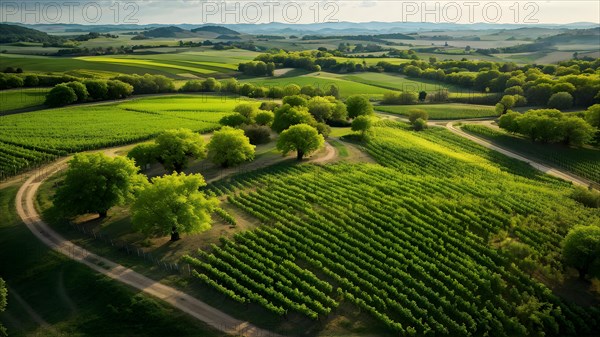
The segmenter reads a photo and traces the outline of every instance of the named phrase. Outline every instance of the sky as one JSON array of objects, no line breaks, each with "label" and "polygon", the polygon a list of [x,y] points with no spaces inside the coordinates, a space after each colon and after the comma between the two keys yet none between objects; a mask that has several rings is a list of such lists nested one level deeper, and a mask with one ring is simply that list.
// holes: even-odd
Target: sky
[{"label": "sky", "polygon": [[197,24],[211,23],[216,24],[281,22],[305,24],[342,21],[357,22],[367,22],[372,21],[397,22],[473,23],[477,22],[531,24],[560,24],[578,22],[592,22],[600,24],[600,1],[567,1],[520,1],[512,0],[490,1],[426,1],[382,0],[375,1],[361,0],[330,1],[306,0],[299,1],[281,0],[243,0],[239,1],[205,0],[126,0],[110,1],[106,0],[88,1],[67,0],[63,1],[49,0],[21,0],[17,1],[3,0],[0,4],[0,22],[38,23],[120,24],[149,24],[153,23],[168,24],[180,24],[184,23]]}]

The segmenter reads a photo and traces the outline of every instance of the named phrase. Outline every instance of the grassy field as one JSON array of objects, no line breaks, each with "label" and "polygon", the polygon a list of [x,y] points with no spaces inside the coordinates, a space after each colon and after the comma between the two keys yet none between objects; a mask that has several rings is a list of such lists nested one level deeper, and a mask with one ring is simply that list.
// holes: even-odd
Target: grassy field
[{"label": "grassy field", "polygon": [[236,105],[247,100],[230,97],[221,97],[206,95],[175,95],[163,97],[139,99],[125,102],[99,105],[81,106],[43,110],[6,116],[0,119],[0,156],[3,160],[0,164],[0,176],[5,176],[65,154],[80,151],[130,143],[149,138],[166,129],[179,128],[187,128],[200,132],[207,132],[220,127],[218,120],[231,112]]},{"label": "grassy field", "polygon": [[462,129],[475,135],[484,137],[505,148],[548,163],[600,184],[600,150],[591,148],[572,148],[561,145],[553,144],[542,144],[531,142],[530,140],[507,133],[503,130],[493,129],[489,127],[481,125],[463,125]]},{"label": "grassy field", "polygon": [[130,74],[135,73],[142,74],[147,73],[160,74],[176,78],[184,78],[193,75],[203,77],[220,73],[231,73],[237,69],[237,64],[253,59],[258,53],[249,51],[235,50],[217,51],[211,50],[200,52],[187,52],[170,54],[134,55],[93,56],[79,57],[57,57],[26,55],[0,54],[0,63],[4,66],[20,67],[29,72],[50,72],[93,71]]},{"label": "grassy field", "polygon": [[27,89],[21,88],[23,89],[11,90],[6,90],[0,91],[0,114],[9,111],[29,108],[43,105],[45,100],[45,96],[49,90],[45,88],[31,88]]},{"label": "grassy field", "polygon": [[[124,286],[97,274],[87,267],[51,250],[39,241],[16,216],[14,202],[18,186],[14,184],[0,188],[0,258],[3,262],[0,266],[0,276],[8,283],[9,291],[7,312],[0,314],[0,319],[11,337],[56,336],[82,337],[87,336],[101,337],[108,336],[130,337],[175,335],[188,337],[195,336],[224,336],[206,325],[155,299]],[[43,327],[31,317],[31,312],[37,314],[49,326]]]},{"label": "grassy field", "polygon": [[428,104],[406,105],[383,105],[375,106],[376,110],[400,115],[407,116],[409,111],[413,109],[421,109],[427,111],[429,118],[433,120],[437,119],[441,120],[452,119],[475,118],[497,116],[493,106],[454,103],[448,104]]}]

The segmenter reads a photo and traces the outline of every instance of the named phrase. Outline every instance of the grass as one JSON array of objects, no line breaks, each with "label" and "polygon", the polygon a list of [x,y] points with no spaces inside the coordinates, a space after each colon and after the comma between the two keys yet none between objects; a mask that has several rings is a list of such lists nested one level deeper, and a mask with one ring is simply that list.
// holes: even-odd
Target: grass
[{"label": "grass", "polygon": [[407,116],[410,110],[415,109],[421,109],[427,111],[429,118],[434,120],[437,119],[442,120],[451,119],[475,118],[497,116],[493,106],[455,103],[451,103],[449,104],[428,104],[406,105],[384,105],[376,106],[376,109],[381,111],[400,115]]},{"label": "grass", "polygon": [[357,74],[342,76],[343,79],[384,88],[391,90],[397,90],[417,92],[422,91],[436,91],[446,89],[459,92],[466,89],[444,83],[430,80],[420,80],[410,79],[404,76],[384,73],[365,72]]},{"label": "grass", "polygon": [[0,114],[9,111],[29,108],[39,106],[43,104],[45,100],[45,96],[49,90],[45,88],[32,88],[28,89],[21,89],[0,91]]},{"label": "grass", "polygon": [[[0,319],[7,328],[9,335],[14,337],[29,336],[76,336],[163,336],[167,335],[188,336],[225,336],[206,325],[167,305],[149,296],[131,289],[96,273],[87,267],[51,250],[40,242],[17,217],[14,210],[15,197],[18,187],[15,183],[0,189],[0,257],[3,262],[0,266],[0,275],[7,281],[9,292],[7,311],[0,315]],[[46,328],[41,327],[32,318],[21,302],[15,299],[16,293],[36,313],[50,325]]]},{"label": "grass", "polygon": [[510,150],[558,167],[590,180],[600,185],[600,149],[594,148],[574,148],[556,144],[546,144],[534,143],[527,139],[514,135],[508,133],[503,130],[495,129],[481,125],[463,125],[462,129],[475,135],[488,139],[497,144]]},{"label": "grass", "polygon": [[7,116],[0,121],[0,141],[47,151],[55,151],[72,152],[128,143],[149,138],[166,129],[179,128],[187,128],[200,132],[206,132],[219,128],[218,119],[232,112],[235,106],[244,100],[234,98],[205,95],[175,95],[171,96],[138,99],[131,101],[101,105],[79,106],[44,110]]}]

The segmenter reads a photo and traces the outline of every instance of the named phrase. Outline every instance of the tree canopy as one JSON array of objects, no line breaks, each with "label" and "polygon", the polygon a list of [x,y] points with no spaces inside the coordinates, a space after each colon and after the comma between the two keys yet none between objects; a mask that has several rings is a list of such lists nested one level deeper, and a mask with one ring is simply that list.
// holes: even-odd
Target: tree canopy
[{"label": "tree canopy", "polygon": [[348,116],[350,118],[355,118],[361,115],[370,115],[374,113],[373,107],[368,98],[364,96],[360,95],[354,95],[347,98],[345,103],[347,108]]},{"label": "tree canopy", "polygon": [[321,148],[324,144],[324,137],[318,133],[317,129],[307,124],[297,124],[282,132],[277,141],[277,149],[281,151],[285,155],[291,151],[297,151],[297,159],[301,161],[305,154],[309,154]]},{"label": "tree canopy", "polygon": [[317,123],[313,116],[309,112],[307,107],[301,106],[292,106],[287,103],[280,107],[276,109],[273,124],[272,122],[271,128],[276,132],[280,133],[284,130],[288,129],[290,126],[298,124],[307,124],[315,127]]},{"label": "tree canopy", "polygon": [[167,130],[160,134],[156,139],[156,152],[158,157],[158,161],[163,164],[166,170],[171,171],[180,172],[187,167],[190,158],[198,159],[202,159],[206,157],[206,150],[204,141],[201,135],[188,129],[175,129],[171,130]]},{"label": "tree canopy", "polygon": [[372,130],[373,126],[373,117],[364,115],[363,115],[356,117],[352,122],[351,126],[351,130],[356,132],[360,132],[363,139],[367,137]]},{"label": "tree canopy", "polygon": [[66,84],[59,84],[54,87],[50,90],[46,96],[45,104],[51,107],[57,107],[66,105],[71,104],[77,101],[78,97],[75,91],[71,87]]},{"label": "tree canopy", "polygon": [[108,210],[115,205],[121,205],[133,199],[134,195],[147,181],[145,176],[137,173],[138,169],[133,160],[125,157],[119,157],[111,158],[101,153],[76,154],[69,162],[64,181],[59,187],[54,198],[54,206],[66,216],[72,216],[90,213],[97,213],[102,217],[106,216]]},{"label": "tree canopy", "polygon": [[149,236],[164,236],[170,234],[173,241],[179,239],[179,233],[195,233],[210,229],[211,218],[210,214],[219,202],[214,198],[208,198],[198,189],[206,185],[203,177],[198,174],[185,175],[184,173],[174,173],[160,177],[155,177],[148,186],[141,191],[131,208],[132,214],[132,224],[135,229]]},{"label": "tree canopy", "polygon": [[250,161],[254,159],[256,146],[250,144],[249,138],[245,135],[243,130],[229,127],[223,127],[222,129],[214,133],[207,147],[208,149],[208,156],[213,163],[226,167],[236,166],[246,161]]},{"label": "tree canopy", "polygon": [[596,226],[577,226],[570,230],[563,242],[563,257],[566,263],[578,270],[580,278],[582,278],[589,274],[596,277],[600,277],[600,227]]}]

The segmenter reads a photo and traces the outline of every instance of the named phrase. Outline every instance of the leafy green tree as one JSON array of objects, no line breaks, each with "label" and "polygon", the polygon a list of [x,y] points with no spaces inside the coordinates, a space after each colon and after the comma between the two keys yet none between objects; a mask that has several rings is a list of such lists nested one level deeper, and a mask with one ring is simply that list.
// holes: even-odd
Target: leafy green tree
[{"label": "leafy green tree", "polygon": [[50,90],[46,96],[45,104],[51,107],[55,107],[62,106],[74,103],[78,99],[76,94],[72,88],[65,84],[58,84]]},{"label": "leafy green tree", "polygon": [[245,117],[246,119],[245,123],[248,124],[252,124],[254,123],[254,119],[256,116],[258,112],[258,108],[253,104],[247,103],[243,103],[238,105],[234,108],[234,112],[236,112]]},{"label": "leafy green tree", "polygon": [[370,116],[363,115],[357,117],[352,121],[351,128],[352,131],[359,132],[361,133],[361,136],[364,140],[369,135],[372,130],[373,126],[373,118]]},{"label": "leafy green tree", "polygon": [[240,127],[242,125],[247,124],[247,118],[239,113],[234,113],[234,114],[223,116],[219,121],[220,124],[224,126],[228,126],[236,128],[236,127]]},{"label": "leafy green tree", "polygon": [[76,154],[69,162],[64,181],[57,190],[54,200],[54,207],[66,216],[72,216],[90,213],[98,213],[101,218],[105,217],[109,209],[116,205],[121,205],[133,199],[135,192],[147,182],[146,177],[138,173],[138,168],[133,160],[125,157],[119,157],[111,158],[101,153]]},{"label": "leafy green tree", "polygon": [[152,143],[144,143],[136,146],[128,152],[127,157],[132,159],[135,161],[136,165],[143,169],[152,164],[157,162],[157,148],[156,144]]},{"label": "leafy green tree", "polygon": [[108,91],[108,86],[107,81],[103,80],[85,80],[84,83],[91,99],[98,100],[105,99],[107,95]]},{"label": "leafy green tree", "polygon": [[291,96],[287,96],[283,98],[283,104],[288,104],[293,107],[300,106],[304,106],[304,107],[308,106],[308,102],[303,96],[297,95],[293,95]]},{"label": "leafy green tree", "polygon": [[[1,278],[0,279],[0,313],[4,312],[5,311],[7,306],[8,292],[5,281]],[[8,336],[8,334],[6,329],[1,323],[0,325],[0,336]]]},{"label": "leafy green tree", "polygon": [[496,106],[496,111],[498,115],[502,115],[504,114],[515,105],[515,100],[514,96],[510,95],[506,95],[502,97],[502,98]]},{"label": "leafy green tree", "polygon": [[107,83],[108,90],[106,96],[107,99],[117,99],[124,98],[129,96],[133,93],[134,87],[129,84],[121,81],[115,80],[108,80]]},{"label": "leafy green tree", "polygon": [[221,82],[221,91],[223,92],[234,93],[238,93],[239,89],[239,84],[236,78],[230,78]]},{"label": "leafy green tree", "polygon": [[565,110],[571,108],[573,105],[573,98],[571,94],[567,92],[560,92],[553,94],[549,99],[547,105],[549,108],[553,108],[561,110]]},{"label": "leafy green tree", "polygon": [[298,124],[308,124],[315,127],[317,123],[313,116],[309,113],[308,108],[303,106],[299,106],[293,107],[288,104],[284,104],[283,106],[275,110],[274,119],[271,128],[276,132],[280,133],[284,130],[288,129],[290,126]]},{"label": "leafy green tree", "polygon": [[412,109],[408,111],[408,117],[410,124],[414,124],[416,120],[420,118],[426,121],[429,117],[427,111],[426,111],[422,109]]},{"label": "leafy green tree", "polygon": [[273,123],[274,117],[274,112],[270,111],[263,110],[258,112],[255,118],[255,123],[259,125],[262,125],[269,126]]},{"label": "leafy green tree", "polygon": [[521,114],[517,112],[515,112],[509,111],[509,112],[503,115],[499,118],[498,125],[501,128],[513,133],[518,133],[519,131],[518,124],[516,120]]},{"label": "leafy green tree", "polygon": [[560,122],[560,126],[563,139],[563,143],[568,144],[575,146],[582,146],[588,143],[593,139],[596,129],[594,128],[582,118],[575,116],[571,116],[569,117],[564,117]]},{"label": "leafy green tree", "polygon": [[587,109],[586,114],[586,119],[590,125],[596,128],[600,128],[600,104],[594,104]]},{"label": "leafy green tree", "polygon": [[338,87],[338,86],[331,84],[326,92],[326,95],[335,97],[337,99],[341,98],[340,97],[340,91]]},{"label": "leafy green tree", "polygon": [[362,115],[372,115],[374,112],[373,107],[369,99],[364,96],[360,95],[353,95],[348,97],[345,103],[347,107],[348,117],[351,118],[355,118]]},{"label": "leafy green tree", "polygon": [[206,150],[202,136],[188,129],[175,129],[171,130],[167,130],[160,134],[156,139],[156,149],[159,162],[164,166],[166,170],[171,171],[180,172],[186,168],[190,158],[198,159],[202,159],[206,157]]},{"label": "leafy green tree", "polygon": [[284,96],[291,96],[300,94],[301,88],[301,87],[295,84],[291,84],[284,87]]},{"label": "leafy green tree", "polygon": [[333,108],[331,118],[332,121],[346,121],[348,117],[347,107],[345,106],[347,105],[340,101],[336,101]]},{"label": "leafy green tree", "polygon": [[563,242],[563,248],[562,253],[564,261],[570,266],[578,270],[580,279],[584,279],[586,275],[590,274],[591,276],[600,277],[600,227],[591,225],[589,226],[577,226],[570,230]]},{"label": "leafy green tree", "polygon": [[216,80],[215,78],[211,77],[209,77],[202,82],[202,91],[207,92],[219,92],[221,88],[221,83]]},{"label": "leafy green tree", "polygon": [[75,93],[77,97],[77,102],[83,102],[87,100],[89,95],[89,94],[86,87],[83,83],[77,81],[74,81],[66,83],[65,84],[72,89]]},{"label": "leafy green tree", "polygon": [[297,124],[282,132],[277,141],[277,149],[281,151],[285,155],[291,151],[297,151],[297,160],[301,161],[305,154],[309,154],[321,148],[324,144],[324,137],[318,133],[317,129],[307,124]]},{"label": "leafy green tree", "polygon": [[160,236],[171,235],[171,242],[180,239],[180,233],[196,233],[210,229],[211,218],[210,213],[218,206],[218,201],[213,198],[207,198],[199,189],[206,185],[203,177],[198,174],[185,175],[184,173],[175,173],[161,177],[155,177],[149,185],[141,191],[131,208],[132,214],[132,224],[135,229],[149,236]]},{"label": "leafy green tree", "polygon": [[419,94],[418,99],[420,102],[424,102],[425,101],[427,96],[427,92],[425,91],[420,91]]},{"label": "leafy green tree", "polygon": [[245,135],[243,130],[231,128],[232,127],[223,127],[222,129],[214,133],[207,147],[208,149],[208,156],[212,162],[223,167],[229,167],[238,165],[244,162],[253,160],[255,155],[255,146],[250,143],[249,138]]},{"label": "leafy green tree", "polygon": [[540,105],[545,106],[553,92],[552,91],[552,86],[547,83],[542,83],[531,87],[526,90],[526,97],[528,101],[532,104]]},{"label": "leafy green tree", "polygon": [[265,101],[264,103],[263,101],[259,107],[259,110],[266,111],[273,111],[277,108],[281,106],[281,104],[276,102],[270,101]]},{"label": "leafy green tree", "polygon": [[318,122],[323,122],[331,119],[333,112],[334,107],[334,103],[330,102],[326,97],[316,96],[311,98],[308,102],[307,106],[309,111],[314,117]]},{"label": "leafy green tree", "polygon": [[522,87],[520,86],[513,86],[505,89],[504,94],[507,95],[524,95],[524,91]]},{"label": "leafy green tree", "polygon": [[552,86],[552,90],[554,93],[563,92],[567,92],[571,94],[576,91],[576,87],[571,83],[567,82],[561,82]]}]

